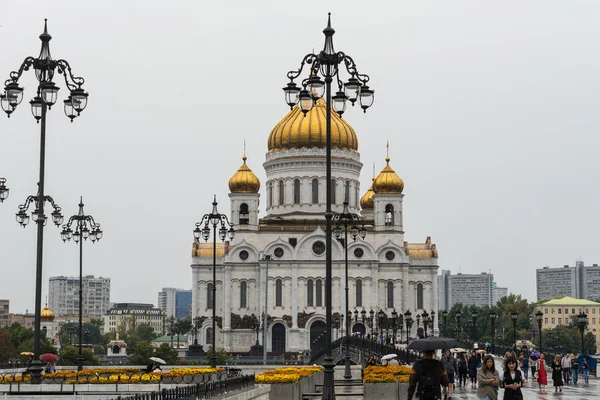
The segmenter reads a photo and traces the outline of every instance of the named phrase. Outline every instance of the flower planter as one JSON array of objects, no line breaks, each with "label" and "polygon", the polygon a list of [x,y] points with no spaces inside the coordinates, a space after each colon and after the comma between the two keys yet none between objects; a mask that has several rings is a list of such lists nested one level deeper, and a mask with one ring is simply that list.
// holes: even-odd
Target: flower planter
[{"label": "flower planter", "polygon": [[408,383],[404,382],[393,382],[391,383],[363,383],[364,393],[364,398],[367,399],[390,400],[408,400]]},{"label": "flower planter", "polygon": [[269,395],[269,400],[279,400],[283,399],[288,400],[301,400],[301,386],[300,382],[295,382],[293,383],[289,383],[271,384]]}]

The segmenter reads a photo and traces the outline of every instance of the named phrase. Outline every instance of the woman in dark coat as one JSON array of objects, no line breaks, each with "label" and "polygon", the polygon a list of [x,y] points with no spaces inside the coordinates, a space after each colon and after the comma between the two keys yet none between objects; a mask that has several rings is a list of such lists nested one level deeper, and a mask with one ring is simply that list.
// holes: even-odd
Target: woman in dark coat
[{"label": "woman in dark coat", "polygon": [[564,384],[563,385],[562,375],[562,371],[563,369],[561,363],[561,359],[560,355],[557,354],[554,360],[551,365],[552,370],[552,374],[553,384],[555,388],[555,392],[558,392],[559,388],[561,393],[562,392]]},{"label": "woman in dark coat", "polygon": [[470,381],[471,379],[472,388],[475,388],[477,384],[477,372],[479,359],[478,358],[476,352],[473,351],[471,356],[469,357],[468,362],[468,370]]},{"label": "woman in dark coat", "polygon": [[521,371],[517,367],[517,361],[515,357],[509,356],[505,361],[503,376],[504,397],[502,398],[505,400],[523,400],[523,396],[521,390],[524,383]]}]

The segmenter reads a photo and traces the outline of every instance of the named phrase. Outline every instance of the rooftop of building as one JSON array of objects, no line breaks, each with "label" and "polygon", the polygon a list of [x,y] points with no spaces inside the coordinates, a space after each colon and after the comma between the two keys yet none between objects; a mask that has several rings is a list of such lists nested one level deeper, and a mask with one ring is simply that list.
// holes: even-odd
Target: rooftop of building
[{"label": "rooftop of building", "polygon": [[571,306],[600,306],[600,303],[599,303],[585,299],[579,299],[568,296],[558,297],[540,302],[540,304],[546,305]]}]

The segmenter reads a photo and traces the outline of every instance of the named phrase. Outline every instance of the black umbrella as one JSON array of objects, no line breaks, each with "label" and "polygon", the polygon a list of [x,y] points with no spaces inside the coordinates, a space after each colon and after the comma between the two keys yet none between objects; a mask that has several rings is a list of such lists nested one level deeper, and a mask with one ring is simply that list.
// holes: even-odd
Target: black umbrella
[{"label": "black umbrella", "polygon": [[458,341],[454,339],[449,338],[437,337],[429,337],[427,338],[419,339],[415,340],[408,345],[408,349],[428,351],[428,350],[445,349],[449,349],[454,347],[458,345]]}]

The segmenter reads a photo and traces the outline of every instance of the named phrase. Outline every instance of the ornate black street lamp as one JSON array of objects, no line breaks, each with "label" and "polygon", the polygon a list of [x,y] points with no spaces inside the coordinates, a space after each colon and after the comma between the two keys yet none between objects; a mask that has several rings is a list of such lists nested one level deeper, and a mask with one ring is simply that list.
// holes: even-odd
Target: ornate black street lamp
[{"label": "ornate black street lamp", "polygon": [[[194,346],[198,346],[198,341],[197,336],[200,326],[201,322],[201,318],[197,316],[192,319],[192,332],[194,336]],[[258,338],[257,341],[258,343]]]},{"label": "ornate black street lamp", "polygon": [[457,335],[456,339],[460,341],[461,326],[460,323],[461,318],[462,314],[460,310],[459,310],[455,313],[455,317],[457,325]]},{"label": "ornate black street lamp", "polygon": [[[363,240],[366,236],[367,231],[362,222],[359,215],[354,213],[350,213],[348,209],[348,201],[344,201],[342,213],[338,213],[333,216],[333,223],[335,223],[335,227],[333,231],[334,236],[343,244],[345,252],[345,292],[346,314],[349,314],[349,298],[348,275],[348,234],[349,226],[351,236],[354,242],[360,236]],[[347,317],[346,335],[345,358],[345,368],[344,379],[348,380],[352,379],[350,363],[349,346],[348,346],[350,334],[349,330],[350,322]],[[342,238],[342,231],[345,236]],[[355,316],[357,316],[357,311],[355,311]]]},{"label": "ornate black street lamp", "polygon": [[[408,347],[409,341],[409,334],[413,324],[412,314],[408,309],[404,314],[404,320],[406,327],[406,341]],[[406,350],[406,362],[408,365],[409,361],[409,352],[407,348]]]},{"label": "ornate black street lamp", "polygon": [[71,216],[61,232],[61,239],[65,242],[73,239],[74,243],[79,245],[79,345],[77,361],[77,367],[78,371],[82,371],[84,358],[82,354],[82,335],[83,323],[82,319],[83,307],[83,242],[89,238],[93,244],[102,238],[103,232],[100,228],[100,224],[96,223],[94,219],[91,215],[85,215],[83,208],[82,196],[80,198],[79,209],[78,214]]},{"label": "ornate black street lamp", "polygon": [[446,310],[442,311],[443,327],[443,333],[444,337],[448,337],[447,334],[447,320],[448,312],[449,311]]},{"label": "ornate black street lamp", "polygon": [[430,321],[429,319],[429,315],[425,310],[421,315],[421,316],[423,319],[424,337],[427,337],[427,331],[428,325]]},{"label": "ornate black street lamp", "polygon": [[374,327],[375,329],[374,320],[374,312],[372,308],[369,312],[369,319],[371,326],[371,337],[373,337]]},{"label": "ornate black street lamp", "polygon": [[512,312],[511,313],[511,318],[513,326],[513,351],[516,351],[516,327],[518,316],[518,312],[514,311]]},{"label": "ornate black street lamp", "polygon": [[477,339],[476,340],[477,332],[477,326],[476,328],[477,318],[478,314],[477,311],[473,311],[472,314],[472,340],[473,344],[472,348],[474,348],[474,345]]},{"label": "ornate black street lamp", "polygon": [[495,328],[494,328],[496,317],[497,319],[497,315],[495,311],[490,311],[489,314],[488,313],[491,323],[492,337],[491,350],[492,354],[495,354]]},{"label": "ornate black street lamp", "polygon": [[0,178],[0,203],[1,203],[6,199],[8,198],[9,192],[9,188],[5,186],[6,180],[5,178]]},{"label": "ornate black street lamp", "polygon": [[[0,95],[0,107],[10,116],[23,99],[23,88],[19,86],[18,82],[24,71],[34,69],[36,77],[39,83],[35,96],[30,102],[32,114],[37,121],[41,123],[40,148],[40,157],[38,191],[35,196],[36,208],[34,212],[34,220],[37,224],[36,286],[35,301],[34,348],[34,359],[29,369],[33,383],[41,382],[42,365],[38,358],[40,354],[42,273],[43,245],[43,227],[46,221],[44,213],[44,204],[51,199],[45,195],[45,151],[46,129],[46,113],[56,102],[59,89],[52,80],[56,72],[64,76],[65,84],[69,92],[69,97],[64,102],[64,110],[67,117],[72,121],[86,108],[88,95],[82,87],[84,79],[73,75],[70,64],[65,59],[53,60],[50,54],[49,45],[51,38],[47,30],[47,25],[45,21],[44,32],[39,36],[42,43],[40,54],[37,58],[30,56],[25,59],[17,71],[12,71],[5,83],[4,93]],[[24,222],[23,215],[27,208],[23,207],[17,215],[17,221]],[[59,226],[62,222],[62,216],[56,218],[53,211],[53,221]],[[60,209],[54,211],[60,215]]]},{"label": "ornate black street lamp", "polygon": [[578,321],[578,326],[580,331],[581,337],[581,354],[585,356],[584,341],[584,332],[587,326],[588,322],[588,317],[586,313],[582,312],[577,315]]},{"label": "ornate black street lamp", "polygon": [[[348,99],[353,105],[358,100],[361,107],[365,112],[373,104],[374,92],[367,85],[370,79],[367,75],[359,73],[354,60],[343,52],[335,52],[333,42],[334,29],[331,27],[330,14],[327,27],[322,31],[325,35],[325,42],[323,50],[319,54],[310,53],[303,57],[299,70],[289,71],[287,75],[290,81],[284,89],[287,104],[292,108],[297,104],[305,115],[323,95],[325,90],[326,116],[326,207],[325,215],[326,223],[326,256],[325,267],[326,271],[325,286],[326,321],[326,331],[325,340],[326,352],[323,364],[324,370],[323,399],[335,399],[334,382],[334,366],[331,344],[332,316],[332,220],[333,216],[331,206],[332,201],[331,168],[331,108],[340,115],[344,113]],[[306,65],[308,69],[308,77],[302,80],[301,87],[297,86],[294,80],[299,77]],[[350,77],[346,83],[342,83],[340,76],[340,64],[346,69]],[[337,81],[338,91],[333,97],[330,88],[334,77]]]},{"label": "ornate black street lamp", "polygon": [[541,354],[542,350],[542,328],[543,318],[543,314],[539,309],[535,314],[536,319],[538,327],[539,337],[539,351]]},{"label": "ornate black street lamp", "polygon": [[[430,314],[430,324],[432,336],[435,334],[435,312],[433,309]],[[438,331],[438,336],[439,334],[439,329]]]},{"label": "ornate black street lamp", "polygon": [[224,241],[227,236],[232,241],[236,233],[235,232],[232,225],[225,214],[220,214],[217,209],[216,194],[212,203],[213,207],[212,212],[204,215],[200,222],[196,223],[196,227],[193,232],[195,238],[199,239],[201,237],[207,242],[210,235],[211,229],[210,225],[212,225],[213,239],[213,271],[212,294],[212,351],[210,359],[212,369],[216,367],[216,315],[216,253],[217,231],[219,235],[220,240]]}]

